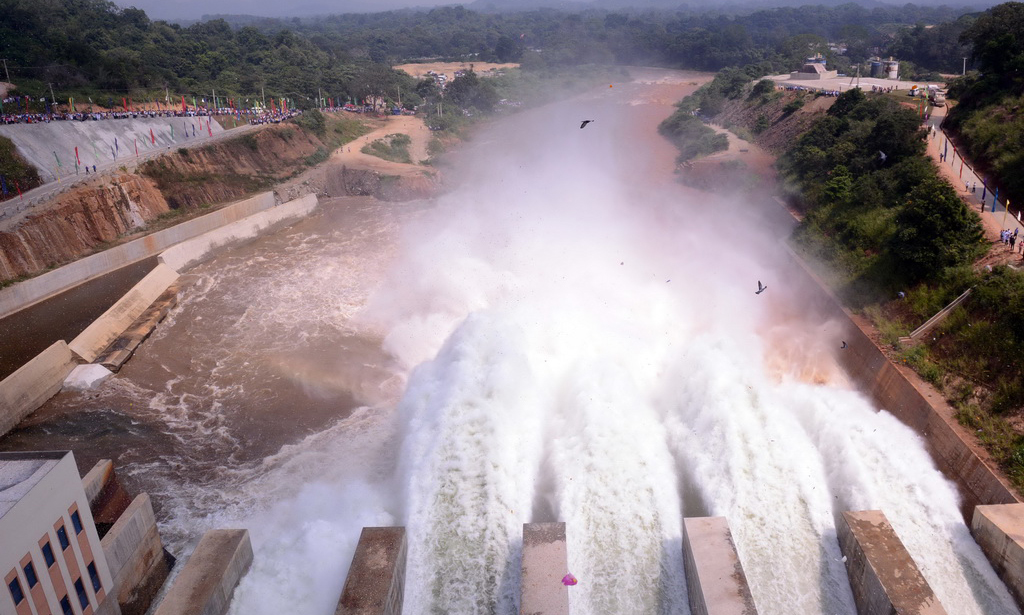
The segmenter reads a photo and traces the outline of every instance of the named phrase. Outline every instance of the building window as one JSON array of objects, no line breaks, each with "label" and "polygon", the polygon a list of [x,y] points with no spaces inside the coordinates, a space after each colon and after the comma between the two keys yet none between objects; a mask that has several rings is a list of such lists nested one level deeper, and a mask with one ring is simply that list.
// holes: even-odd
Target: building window
[{"label": "building window", "polygon": [[90,562],[87,567],[89,575],[91,579],[94,591],[94,592],[98,592],[102,589],[102,584],[100,579],[94,562]]},{"label": "building window", "polygon": [[32,562],[28,562],[23,568],[28,585],[30,589],[36,585],[38,581],[34,566]]},{"label": "building window", "polygon": [[83,583],[80,577],[74,581],[74,585],[81,607],[84,610],[89,607],[89,600]]},{"label": "building window", "polygon": [[76,535],[81,533],[83,531],[83,527],[80,516],[79,511],[75,510],[71,515],[71,519]]},{"label": "building window", "polygon": [[70,545],[64,524],[57,529],[57,534],[62,550],[66,550]]},{"label": "building window", "polygon": [[47,568],[53,566],[55,562],[55,558],[49,541],[46,541],[41,548]]},{"label": "building window", "polygon": [[60,601],[61,606],[63,615],[74,615],[74,613],[71,604],[67,595],[65,595]]},{"label": "building window", "polygon": [[11,596],[15,605],[20,604],[24,599],[24,594],[18,578],[14,578],[8,585]]}]

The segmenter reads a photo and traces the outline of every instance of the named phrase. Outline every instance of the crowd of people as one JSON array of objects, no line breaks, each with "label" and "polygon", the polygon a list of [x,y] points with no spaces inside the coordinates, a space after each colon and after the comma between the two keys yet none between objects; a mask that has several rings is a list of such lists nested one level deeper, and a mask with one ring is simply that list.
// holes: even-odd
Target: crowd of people
[{"label": "crowd of people", "polygon": [[291,110],[283,111],[279,109],[270,110],[265,108],[249,109],[235,109],[230,107],[211,109],[199,107],[186,110],[154,110],[108,111],[32,113],[0,113],[0,125],[46,123],[54,121],[95,121],[125,119],[139,119],[205,117],[216,115],[236,117],[240,120],[245,119],[251,124],[276,123],[300,114],[300,110]]}]

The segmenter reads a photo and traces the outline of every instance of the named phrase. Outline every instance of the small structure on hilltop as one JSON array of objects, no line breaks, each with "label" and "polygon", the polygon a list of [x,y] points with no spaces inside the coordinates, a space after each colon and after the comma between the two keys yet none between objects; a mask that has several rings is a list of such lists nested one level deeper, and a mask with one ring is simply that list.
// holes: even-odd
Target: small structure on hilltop
[{"label": "small structure on hilltop", "polygon": [[806,59],[801,69],[790,74],[790,79],[799,80],[821,80],[835,78],[838,76],[838,71],[834,70],[830,71],[826,70],[826,60],[820,53]]}]

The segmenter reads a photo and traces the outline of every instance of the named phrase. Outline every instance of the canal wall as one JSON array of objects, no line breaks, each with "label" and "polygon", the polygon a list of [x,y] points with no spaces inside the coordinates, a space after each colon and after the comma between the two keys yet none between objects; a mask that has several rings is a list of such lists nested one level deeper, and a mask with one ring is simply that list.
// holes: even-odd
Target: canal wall
[{"label": "canal wall", "polygon": [[726,519],[722,517],[684,518],[682,544],[689,605],[693,615],[757,615],[757,610]]},{"label": "canal wall", "polygon": [[58,341],[0,382],[0,435],[4,434],[60,390],[64,380],[77,363],[65,341]]},{"label": "canal wall", "polygon": [[1024,604],[1024,504],[1008,504],[1004,505],[978,506],[975,510],[971,526],[972,534],[992,564],[994,569],[1007,586],[1019,604]]},{"label": "canal wall", "polygon": [[218,250],[239,245],[261,235],[290,224],[312,213],[318,205],[318,197],[314,194],[308,194],[302,197],[260,213],[237,221],[178,244],[159,255],[159,262],[173,269],[179,273],[209,258]]},{"label": "canal wall", "polygon": [[265,192],[177,225],[83,258],[51,271],[0,290],[0,319],[92,279],[109,273],[125,266],[159,254],[174,245],[240,220],[257,213],[274,207],[276,201],[273,192]]},{"label": "canal wall", "polygon": [[570,611],[569,598],[569,588],[562,582],[562,578],[569,572],[565,522],[551,522],[547,523],[528,523],[523,525],[523,542],[520,591],[520,615],[568,615]]},{"label": "canal wall", "polygon": [[889,359],[871,337],[872,326],[863,319],[847,311],[838,300],[796,254],[790,252],[791,260],[789,271],[793,287],[798,287],[822,314],[833,319],[840,326],[842,338],[848,346],[837,354],[837,360],[860,390],[867,394],[876,405],[892,414],[922,437],[938,469],[956,485],[961,496],[961,512],[966,523],[970,525],[975,506],[983,505],[1017,503],[1019,497],[999,474],[995,464],[981,448],[970,445],[972,435],[956,422],[953,409],[936,389],[923,381],[909,368],[897,365]]}]

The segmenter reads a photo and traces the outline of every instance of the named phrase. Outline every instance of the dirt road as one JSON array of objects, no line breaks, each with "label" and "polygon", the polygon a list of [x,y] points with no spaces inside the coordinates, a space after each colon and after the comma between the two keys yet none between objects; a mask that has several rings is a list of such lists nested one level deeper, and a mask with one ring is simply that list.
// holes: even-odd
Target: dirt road
[{"label": "dirt road", "polygon": [[[410,116],[388,116],[383,126],[347,144],[333,153],[330,159],[352,168],[370,170],[384,174],[407,177],[425,174],[430,169],[419,164],[428,158],[427,146],[432,134],[421,118]],[[374,141],[394,133],[401,133],[409,135],[412,141],[409,149],[413,164],[407,164],[388,161],[375,156],[362,153],[360,149]]]}]

